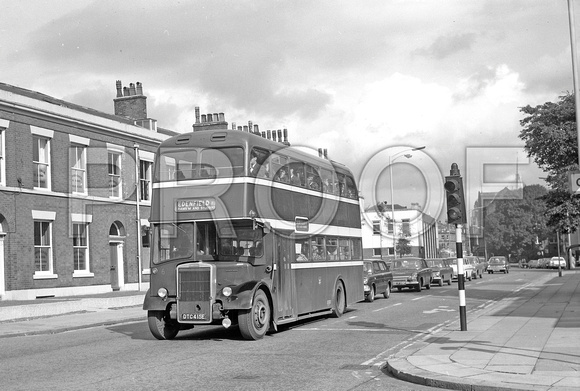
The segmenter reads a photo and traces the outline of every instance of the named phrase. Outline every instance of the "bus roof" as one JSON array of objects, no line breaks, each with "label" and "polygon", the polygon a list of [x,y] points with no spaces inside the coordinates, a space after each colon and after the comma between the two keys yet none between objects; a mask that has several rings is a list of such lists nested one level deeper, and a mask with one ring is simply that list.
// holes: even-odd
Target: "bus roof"
[{"label": "bus roof", "polygon": [[181,134],[170,138],[164,141],[160,144],[159,149],[170,148],[170,149],[187,147],[194,148],[215,148],[231,146],[244,146],[247,150],[253,147],[261,148],[276,152],[284,150],[284,154],[290,157],[300,158],[303,161],[321,166],[331,166],[338,171],[352,174],[350,170],[343,164],[329,159],[322,158],[286,144],[268,139],[254,133],[236,130],[205,130]]}]

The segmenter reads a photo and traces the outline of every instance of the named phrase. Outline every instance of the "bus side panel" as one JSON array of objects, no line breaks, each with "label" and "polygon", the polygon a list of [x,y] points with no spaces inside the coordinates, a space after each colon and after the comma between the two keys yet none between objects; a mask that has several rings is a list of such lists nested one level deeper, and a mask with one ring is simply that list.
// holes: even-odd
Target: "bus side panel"
[{"label": "bus side panel", "polygon": [[295,269],[295,275],[297,299],[297,313],[302,314],[318,311],[323,309],[330,308],[327,304],[327,294],[325,290],[326,280],[327,279],[325,267],[314,267],[308,268]]},{"label": "bus side panel", "polygon": [[344,280],[347,297],[347,303],[350,304],[358,302],[364,300],[363,268],[363,264],[361,260],[360,265],[354,266],[350,266],[344,269],[345,276]]}]

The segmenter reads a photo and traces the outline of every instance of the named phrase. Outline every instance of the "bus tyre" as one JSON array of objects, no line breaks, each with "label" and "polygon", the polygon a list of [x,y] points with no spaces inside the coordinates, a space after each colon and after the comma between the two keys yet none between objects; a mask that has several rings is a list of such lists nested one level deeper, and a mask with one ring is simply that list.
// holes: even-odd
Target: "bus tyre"
[{"label": "bus tyre", "polygon": [[238,313],[238,319],[239,329],[243,338],[250,340],[256,340],[260,339],[265,335],[269,328],[271,315],[271,312],[268,300],[263,290],[257,290],[254,296],[251,308],[247,310],[240,310]]},{"label": "bus tyre", "polygon": [[386,289],[383,293],[384,298],[387,299],[390,297],[391,290],[391,286],[389,285],[388,284]]},{"label": "bus tyre", "polygon": [[375,287],[373,286],[372,285],[371,290],[367,296],[366,295],[365,299],[367,302],[372,302],[374,301],[375,293]]},{"label": "bus tyre", "polygon": [[333,297],[332,317],[339,318],[345,312],[346,306],[346,298],[345,294],[344,287],[340,280],[336,282]]},{"label": "bus tyre", "polygon": [[175,321],[170,320],[165,317],[166,311],[158,311],[148,310],[148,324],[150,331],[154,337],[160,340],[170,340],[175,338],[178,333],[180,329],[179,324]]}]

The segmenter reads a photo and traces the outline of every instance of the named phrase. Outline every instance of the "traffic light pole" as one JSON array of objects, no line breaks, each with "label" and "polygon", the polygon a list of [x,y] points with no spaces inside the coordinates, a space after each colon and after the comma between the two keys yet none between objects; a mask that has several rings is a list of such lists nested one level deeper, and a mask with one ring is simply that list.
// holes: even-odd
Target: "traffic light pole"
[{"label": "traffic light pole", "polygon": [[460,308],[459,306],[460,319],[460,323],[461,331],[467,331],[466,308],[465,285],[465,274],[463,260],[462,233],[462,224],[456,224],[456,243],[457,265],[457,274],[459,298]]}]

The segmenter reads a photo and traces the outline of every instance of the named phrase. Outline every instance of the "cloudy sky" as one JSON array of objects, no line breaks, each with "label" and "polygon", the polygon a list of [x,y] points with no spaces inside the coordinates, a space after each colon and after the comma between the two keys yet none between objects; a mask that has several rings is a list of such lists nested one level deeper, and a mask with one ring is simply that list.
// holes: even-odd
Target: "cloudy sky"
[{"label": "cloudy sky", "polygon": [[[87,0],[25,1],[0,0],[0,81],[113,114],[116,80],[121,80],[124,86],[141,81],[147,100],[149,117],[157,119],[159,126],[181,132],[191,131],[195,105],[204,113],[225,112],[227,122],[259,124],[261,130],[288,128],[292,145],[327,148],[329,157],[348,165],[361,181],[366,204],[391,199],[388,163],[393,158],[394,203],[428,205],[426,212],[437,216],[443,175],[448,175],[451,164],[457,163],[469,186],[470,203],[478,190],[488,190],[493,186],[514,186],[517,168],[525,184],[540,183],[541,172],[520,150],[520,106],[541,104],[573,91],[567,0],[500,0],[478,1],[449,0],[417,1],[378,0],[328,1],[294,0],[91,1]],[[407,159],[403,151],[424,146]]]}]

